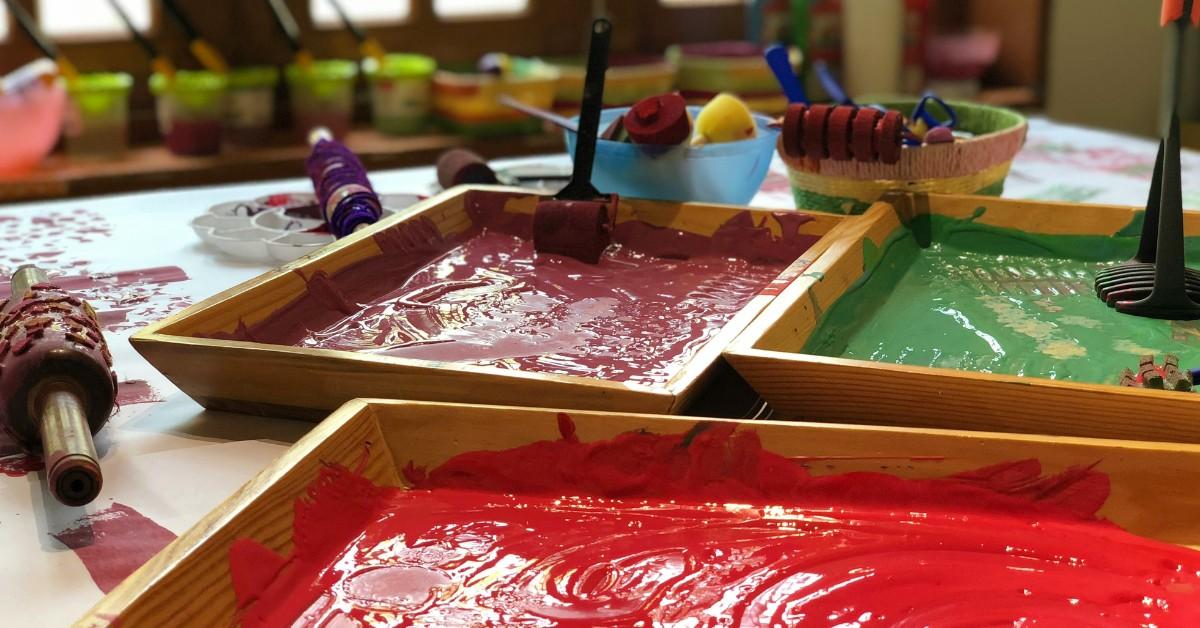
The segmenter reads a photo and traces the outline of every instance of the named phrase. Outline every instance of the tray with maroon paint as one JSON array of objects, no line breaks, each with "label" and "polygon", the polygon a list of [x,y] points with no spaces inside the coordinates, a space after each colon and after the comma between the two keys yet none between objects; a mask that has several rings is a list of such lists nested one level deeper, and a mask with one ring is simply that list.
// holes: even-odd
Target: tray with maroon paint
[{"label": "tray with maroon paint", "polygon": [[535,254],[531,243],[532,215],[540,197],[528,191],[486,186],[450,190],[348,238],[191,307],[133,336],[133,346],[186,393],[208,407],[313,418],[357,396],[518,405],[538,404],[623,411],[677,412],[704,382],[728,342],[822,250],[844,218],[826,214],[620,199],[611,245],[597,265],[567,257]]},{"label": "tray with maroon paint", "polygon": [[261,626],[294,625],[793,625],[851,623],[866,625],[948,625],[969,618],[986,625],[1195,625],[1200,619],[1200,494],[1200,446],[977,432],[765,421],[749,422],[646,415],[357,399],[331,415],[270,466],[116,588],[79,623],[86,626],[191,624]]}]

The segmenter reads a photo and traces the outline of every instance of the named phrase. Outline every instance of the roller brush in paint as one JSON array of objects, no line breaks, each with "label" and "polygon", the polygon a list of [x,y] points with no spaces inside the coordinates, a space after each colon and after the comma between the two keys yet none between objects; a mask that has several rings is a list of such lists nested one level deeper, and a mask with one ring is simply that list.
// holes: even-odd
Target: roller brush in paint
[{"label": "roller brush in paint", "polygon": [[311,152],[306,162],[306,168],[313,185],[322,214],[331,233],[338,238],[351,234],[356,230],[377,222],[382,214],[381,202],[370,183],[363,165],[357,156],[345,146],[333,138],[328,129],[317,128],[309,136]]},{"label": "roller brush in paint", "polygon": [[366,34],[352,21],[339,0],[326,0],[335,10],[345,27],[359,43],[359,50],[363,58],[369,58],[381,63],[385,55],[385,51],[379,42]]},{"label": "roller brush in paint", "polygon": [[591,35],[571,181],[551,200],[543,200],[536,206],[533,222],[534,247],[537,252],[570,256],[587,263],[597,263],[610,242],[617,195],[601,195],[591,183],[591,177],[599,128],[599,122],[612,26],[608,20],[601,18],[592,22]]},{"label": "roller brush in paint", "polygon": [[205,69],[222,74],[228,73],[229,67],[222,55],[206,40],[202,37],[189,18],[175,0],[163,0],[163,4],[167,11],[174,19],[189,40],[189,50]]},{"label": "roller brush in paint", "polygon": [[49,489],[56,499],[70,507],[90,503],[100,491],[103,479],[92,437],[108,420],[115,404],[116,384],[111,357],[94,310],[88,304],[50,283],[42,269],[24,265],[13,274],[11,296],[0,308],[0,423],[25,450],[43,455]]},{"label": "roller brush in paint", "polygon": [[863,162],[897,163],[901,155],[904,126],[903,116],[897,111],[882,112],[871,107],[790,104],[784,117],[781,134],[784,153],[791,158],[807,157],[814,160],[829,159],[844,161],[852,159]]},{"label": "roller brush in paint", "polygon": [[[620,130],[631,143],[658,146],[678,145],[688,141],[692,134],[692,123],[687,111],[685,100],[677,92],[647,97],[637,102],[622,116]],[[606,129],[605,136],[609,135],[610,131]]]},{"label": "roller brush in paint", "polygon": [[78,72],[74,65],[38,27],[32,16],[15,0],[3,0],[20,28],[43,54],[54,61],[57,66],[59,74],[69,81],[74,81],[78,79]]},{"label": "roller brush in paint", "polygon": [[266,0],[277,28],[292,49],[295,63],[302,68],[311,69],[314,63],[314,56],[303,46],[300,30],[293,16],[283,0]]},{"label": "roller brush in paint", "polygon": [[120,19],[132,37],[143,50],[150,60],[150,64],[153,71],[169,78],[173,77],[175,73],[175,66],[166,56],[159,54],[157,49],[134,25],[128,15],[116,0],[107,0],[110,6]]}]

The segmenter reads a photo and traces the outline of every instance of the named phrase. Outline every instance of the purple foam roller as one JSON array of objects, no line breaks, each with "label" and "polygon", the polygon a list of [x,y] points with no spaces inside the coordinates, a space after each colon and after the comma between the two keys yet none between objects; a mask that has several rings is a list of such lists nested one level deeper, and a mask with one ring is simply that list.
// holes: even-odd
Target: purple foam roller
[{"label": "purple foam roller", "polygon": [[325,129],[316,129],[310,137],[311,152],[306,162],[307,172],[312,182],[327,225],[331,233],[338,238],[348,235],[360,227],[378,222],[382,214],[381,204],[367,177],[363,164],[353,152],[337,141]]}]

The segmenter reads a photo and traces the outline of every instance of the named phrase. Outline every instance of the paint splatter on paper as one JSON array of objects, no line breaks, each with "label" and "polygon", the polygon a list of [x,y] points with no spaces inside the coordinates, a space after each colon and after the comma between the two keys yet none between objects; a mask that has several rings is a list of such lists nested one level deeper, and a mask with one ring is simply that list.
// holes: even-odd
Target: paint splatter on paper
[{"label": "paint splatter on paper", "polygon": [[156,403],[163,401],[162,395],[145,380],[127,380],[118,383],[116,402],[119,407],[137,404]]},{"label": "paint splatter on paper", "polygon": [[79,519],[68,529],[51,535],[76,553],[100,590],[107,593],[160,550],[176,538],[175,534],[128,506],[120,503],[114,503],[110,507]]}]

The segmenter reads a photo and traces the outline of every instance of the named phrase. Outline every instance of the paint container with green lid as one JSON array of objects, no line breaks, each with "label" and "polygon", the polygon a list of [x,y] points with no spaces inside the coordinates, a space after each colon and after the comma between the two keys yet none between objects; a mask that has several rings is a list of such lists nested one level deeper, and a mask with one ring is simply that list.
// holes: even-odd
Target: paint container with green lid
[{"label": "paint container with green lid", "polygon": [[369,81],[374,127],[381,132],[392,134],[409,134],[419,132],[427,126],[431,107],[431,79],[437,64],[431,57],[413,54],[387,54],[381,62],[369,58],[363,61],[363,71]]},{"label": "paint container with green lid", "polygon": [[65,83],[69,98],[63,128],[67,153],[73,157],[105,157],[122,154],[128,148],[128,126],[129,94],[134,79],[127,73],[91,73],[80,75],[78,79]]},{"label": "paint container with green lid", "polygon": [[156,73],[150,77],[150,89],[157,99],[156,105],[159,127],[167,147],[171,152],[182,155],[208,155],[219,153],[223,125],[225,98],[228,85],[227,76],[207,71],[178,71],[172,78]]},{"label": "paint container with green lid", "polygon": [[354,91],[358,67],[355,62],[346,60],[322,60],[316,62],[309,68],[303,68],[294,64],[286,68],[285,75],[289,87],[293,125],[299,137],[306,139],[310,130],[319,126],[327,127],[336,138],[343,138],[350,129],[353,117]]},{"label": "paint container with green lid", "polygon": [[225,136],[231,143],[244,146],[259,145],[267,139],[274,121],[275,105],[275,92],[280,74],[278,68],[270,66],[255,66],[232,69],[228,75],[228,86],[225,114]]}]

